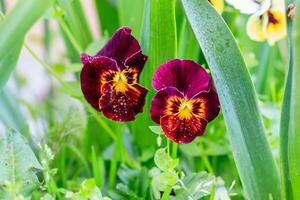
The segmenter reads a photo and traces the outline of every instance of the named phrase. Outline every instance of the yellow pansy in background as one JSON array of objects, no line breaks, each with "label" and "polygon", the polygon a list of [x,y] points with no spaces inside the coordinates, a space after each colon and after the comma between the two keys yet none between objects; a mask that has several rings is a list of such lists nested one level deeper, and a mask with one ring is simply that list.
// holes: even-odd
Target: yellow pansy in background
[{"label": "yellow pansy in background", "polygon": [[224,0],[209,0],[209,1],[215,8],[220,15],[223,11],[224,9]]},{"label": "yellow pansy in background", "polygon": [[270,8],[265,11],[264,13],[260,14],[256,14],[252,15],[248,21],[247,26],[247,32],[249,36],[252,40],[259,41],[265,41],[267,40],[270,45],[274,45],[274,43],[282,39],[286,36],[286,24],[284,8],[284,1],[282,0],[273,0]]}]

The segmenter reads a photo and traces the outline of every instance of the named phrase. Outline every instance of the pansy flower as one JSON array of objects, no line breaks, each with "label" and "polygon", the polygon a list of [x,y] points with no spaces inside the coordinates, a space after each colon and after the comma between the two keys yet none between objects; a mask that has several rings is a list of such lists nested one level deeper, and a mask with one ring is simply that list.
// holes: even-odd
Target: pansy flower
[{"label": "pansy flower", "polygon": [[145,103],[145,97],[148,91],[147,89],[138,84],[139,76],[147,59],[147,56],[143,55],[139,43],[131,34],[131,29],[126,27],[119,29],[99,52],[95,56],[91,56],[84,54],[81,55],[81,60],[84,65],[80,75],[81,83],[81,88],[85,98],[95,109],[103,113],[108,118],[115,121],[131,121],[135,119],[135,115],[143,111],[143,107]]},{"label": "pansy flower", "polygon": [[247,26],[247,32],[249,36],[252,40],[259,41],[263,41],[267,40],[270,45],[272,45],[276,42],[282,39],[286,36],[286,22],[284,8],[284,1],[282,0],[273,0],[271,5],[265,12],[252,15],[248,21]]},{"label": "pansy flower", "polygon": [[237,9],[246,14],[252,14],[247,23],[247,33],[252,40],[257,41],[266,41],[266,39],[271,46],[276,42],[284,38],[286,34],[286,24],[284,8],[284,0],[227,0],[227,2]]},{"label": "pansy flower", "polygon": [[214,7],[217,11],[220,15],[223,11],[224,9],[224,0],[208,0]]},{"label": "pansy flower", "polygon": [[218,114],[220,110],[220,106],[217,93],[215,87],[213,86],[212,79],[205,70],[198,64],[189,60],[183,60],[175,59],[162,64],[155,73],[152,84],[157,93],[153,99],[150,111],[152,120],[160,124],[165,135],[170,139],[178,143],[189,143],[199,136],[203,135],[208,122],[212,121]]}]

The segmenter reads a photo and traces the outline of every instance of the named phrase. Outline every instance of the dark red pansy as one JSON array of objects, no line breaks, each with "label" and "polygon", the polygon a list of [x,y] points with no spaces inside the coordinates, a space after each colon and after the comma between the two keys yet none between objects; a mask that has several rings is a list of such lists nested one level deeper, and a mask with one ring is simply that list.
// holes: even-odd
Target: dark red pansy
[{"label": "dark red pansy", "polygon": [[216,90],[208,73],[198,64],[189,60],[174,59],[163,64],[155,72],[152,84],[157,93],[153,98],[150,112],[152,120],[160,124],[165,135],[170,139],[177,143],[189,143],[199,136],[203,135],[208,122],[212,121],[218,114],[220,110],[220,104]]},{"label": "dark red pansy", "polygon": [[131,34],[131,29],[126,27],[119,29],[99,52],[95,56],[91,56],[84,54],[81,55],[81,59],[84,66],[81,72],[81,88],[85,98],[95,109],[103,113],[108,118],[115,121],[131,121],[135,119],[135,115],[143,111],[143,107],[145,103],[145,98],[148,91],[147,89],[138,84],[139,76],[144,66],[148,56],[143,55],[139,43]]}]

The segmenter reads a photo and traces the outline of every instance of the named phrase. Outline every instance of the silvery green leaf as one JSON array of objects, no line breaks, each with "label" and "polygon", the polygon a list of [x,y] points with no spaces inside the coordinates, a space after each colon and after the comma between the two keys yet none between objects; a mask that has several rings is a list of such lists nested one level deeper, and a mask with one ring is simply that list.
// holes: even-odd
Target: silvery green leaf
[{"label": "silvery green leaf", "polygon": [[159,169],[163,171],[167,171],[173,169],[178,165],[179,161],[178,159],[173,160],[167,153],[165,149],[163,148],[156,150],[156,152],[154,158],[155,163]]},{"label": "silvery green leaf", "polygon": [[35,189],[39,186],[39,182],[36,175],[36,171],[42,169],[42,167],[23,136],[14,130],[9,129],[4,133],[0,133],[0,199],[11,199],[11,195],[23,195],[25,198],[30,196]]}]

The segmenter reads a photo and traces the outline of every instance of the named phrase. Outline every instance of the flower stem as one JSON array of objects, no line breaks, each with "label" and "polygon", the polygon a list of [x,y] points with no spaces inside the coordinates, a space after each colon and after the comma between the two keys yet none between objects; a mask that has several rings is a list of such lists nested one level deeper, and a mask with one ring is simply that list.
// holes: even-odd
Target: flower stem
[{"label": "flower stem", "polygon": [[162,196],[161,200],[168,200],[168,198],[172,190],[172,187],[174,186],[170,185],[169,185],[164,192],[163,196]]},{"label": "flower stem", "polygon": [[83,52],[82,48],[80,46],[77,42],[75,38],[69,28],[65,21],[62,17],[59,17],[58,20],[62,28],[63,29],[70,40],[70,41],[74,47],[76,51],[80,54]]},{"label": "flower stem", "polygon": [[[118,128],[117,130],[116,139],[114,145],[113,157],[112,157],[110,169],[109,176],[109,189],[113,189],[115,185],[116,181],[118,160],[120,158],[121,163],[122,162],[125,162],[125,156],[124,152],[125,152],[123,148],[122,135],[122,128]],[[120,153],[120,157],[119,156]]]},{"label": "flower stem", "polygon": [[122,131],[120,130],[121,131],[117,131],[117,141],[120,154],[120,159],[123,164],[125,161],[125,152],[126,154],[124,147],[122,135]]},{"label": "flower stem", "polygon": [[167,137],[167,146],[166,144],[167,150],[167,154],[170,155],[170,141]]},{"label": "flower stem", "polygon": [[[60,15],[59,14],[57,18],[63,30],[66,34],[72,44],[77,52],[79,53],[77,54],[81,54],[83,51],[81,47],[72,33],[72,32],[69,28],[64,18]],[[57,5],[54,5],[53,8],[54,12],[60,13],[59,12],[57,9]]]},{"label": "flower stem", "polygon": [[71,90],[74,90],[66,84],[61,77],[57,74],[56,73],[52,68],[51,66],[47,64],[39,58],[33,50],[25,43],[24,42],[24,46],[27,50],[37,62],[43,66],[52,76],[64,86]]},{"label": "flower stem", "polygon": [[172,158],[175,159],[177,158],[178,144],[174,142],[172,142]]},{"label": "flower stem", "polygon": [[203,155],[202,158],[203,161],[205,166],[209,173],[214,174],[214,172],[213,167],[212,167],[208,158],[206,155]]},{"label": "flower stem", "polygon": [[118,147],[117,142],[115,142],[114,147],[113,156],[111,162],[109,174],[109,189],[113,189],[115,185],[116,180],[117,166],[118,162],[117,164],[118,156]]},{"label": "flower stem", "polygon": [[203,142],[200,142],[200,146],[202,151],[203,151],[203,153],[201,157],[205,166],[205,167],[208,171],[209,173],[214,174],[214,171],[212,165],[211,165],[209,160],[208,157],[204,151],[204,147]]}]

